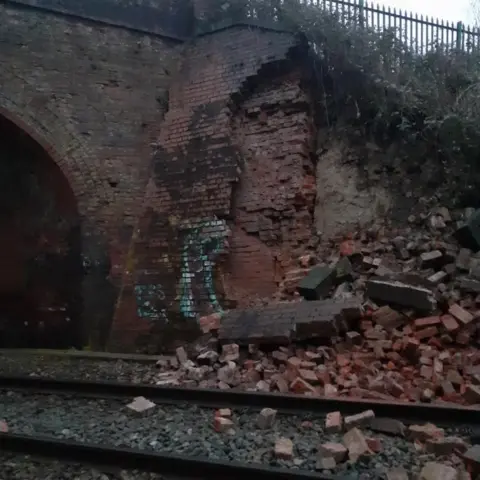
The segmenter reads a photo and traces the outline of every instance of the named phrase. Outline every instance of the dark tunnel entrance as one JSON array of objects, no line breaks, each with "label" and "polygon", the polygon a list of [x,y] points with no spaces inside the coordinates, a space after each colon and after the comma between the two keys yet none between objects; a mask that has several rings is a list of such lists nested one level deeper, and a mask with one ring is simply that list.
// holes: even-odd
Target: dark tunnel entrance
[{"label": "dark tunnel entrance", "polygon": [[81,305],[80,286],[82,271],[81,245],[79,216],[74,195],[67,180],[55,162],[39,143],[11,121],[0,114],[0,343],[0,348],[58,348],[81,347],[82,333],[80,322]]}]

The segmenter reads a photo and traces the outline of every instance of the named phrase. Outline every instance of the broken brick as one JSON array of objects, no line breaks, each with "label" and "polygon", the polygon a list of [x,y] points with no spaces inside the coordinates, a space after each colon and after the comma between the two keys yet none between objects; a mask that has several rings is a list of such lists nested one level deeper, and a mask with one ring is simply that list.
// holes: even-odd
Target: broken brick
[{"label": "broken brick", "polygon": [[265,408],[261,410],[257,419],[257,426],[261,429],[267,429],[272,428],[276,418],[277,411],[273,409],[269,408]]},{"label": "broken brick", "polygon": [[371,420],[369,428],[373,431],[389,435],[398,436],[404,437],[406,428],[404,424],[398,420],[394,419],[386,418],[375,418]]},{"label": "broken brick", "polygon": [[441,251],[437,250],[429,252],[425,252],[420,255],[421,264],[421,268],[426,269],[433,268],[435,269],[441,266],[442,262],[443,255]]},{"label": "broken brick", "polygon": [[315,393],[317,392],[313,386],[301,378],[297,377],[291,384],[289,389],[293,392],[302,394],[309,393]]},{"label": "broken brick", "polygon": [[307,276],[302,279],[298,287],[298,293],[307,300],[318,300],[325,296],[333,285],[336,275],[335,270],[325,266],[322,266],[311,269]]},{"label": "broken brick", "polygon": [[408,427],[408,436],[413,440],[419,440],[420,442],[424,442],[430,439],[436,439],[444,437],[444,430],[433,425],[428,423],[424,425],[412,425]]},{"label": "broken brick", "polygon": [[337,443],[329,442],[330,443],[325,443],[319,446],[318,450],[320,455],[326,457],[330,457],[335,459],[336,463],[341,463],[346,459],[348,452],[347,448],[341,443]]},{"label": "broken brick", "polygon": [[188,358],[188,356],[184,348],[185,347],[178,347],[176,350],[176,355],[178,360],[180,364],[183,364],[187,362]]},{"label": "broken brick", "polygon": [[325,430],[329,433],[337,433],[341,432],[343,423],[342,421],[342,417],[341,412],[337,411],[335,412],[331,412],[326,415],[325,426]]},{"label": "broken brick", "polygon": [[126,408],[130,411],[138,415],[146,415],[152,413],[156,406],[154,403],[144,397],[140,396],[135,398],[132,402],[128,404]]},{"label": "broken brick", "polygon": [[444,328],[449,332],[453,332],[458,329],[459,325],[458,323],[452,315],[444,315],[440,317],[440,318]]},{"label": "broken brick", "polygon": [[222,345],[222,353],[220,359],[221,361],[226,363],[231,361],[235,362],[238,361],[239,357],[239,345],[237,344],[226,344]]},{"label": "broken brick", "polygon": [[419,329],[427,327],[439,325],[441,322],[441,318],[438,316],[430,316],[432,317],[428,317],[418,318],[414,320],[414,324],[415,328]]},{"label": "broken brick", "polygon": [[372,453],[368,446],[366,439],[362,433],[358,428],[351,428],[343,437],[343,442],[347,448],[350,461],[355,462],[363,456],[368,455]]},{"label": "broken brick", "polygon": [[214,430],[219,433],[224,433],[230,430],[234,425],[233,421],[227,418],[219,416],[214,417]]},{"label": "broken brick", "polygon": [[472,404],[480,404],[480,386],[474,385],[467,385],[463,396],[467,402],[467,403]]},{"label": "broken brick", "polygon": [[471,314],[467,311],[457,304],[453,304],[455,305],[450,306],[449,311],[450,314],[457,320],[462,324],[465,325],[469,324],[474,318],[472,314]]},{"label": "broken brick", "polygon": [[232,412],[231,409],[227,408],[220,408],[222,409],[218,409],[215,413],[216,416],[225,418],[229,418],[232,416]]},{"label": "broken brick", "polygon": [[314,385],[320,383],[318,378],[314,371],[305,369],[299,369],[298,372],[299,376],[305,381],[312,385]]},{"label": "broken brick", "polygon": [[394,310],[388,306],[383,306],[378,309],[372,313],[372,318],[373,322],[382,326],[388,330],[398,328],[404,324],[406,320],[404,316],[400,313]]},{"label": "broken brick", "polygon": [[274,453],[276,458],[286,460],[291,460],[293,457],[293,443],[290,439],[286,438],[280,438],[275,442]]},{"label": "broken brick", "polygon": [[369,449],[374,453],[380,453],[382,450],[382,446],[381,441],[377,438],[366,437],[366,441]]},{"label": "broken brick", "polygon": [[467,450],[467,446],[466,442],[462,439],[457,437],[443,437],[445,438],[429,439],[426,442],[426,448],[427,452],[432,453],[438,456],[445,456],[450,455],[458,450],[461,454]]},{"label": "broken brick", "polygon": [[369,298],[386,303],[401,305],[401,306],[414,308],[420,311],[430,311],[436,308],[436,301],[431,290],[424,287],[411,285],[400,281],[373,279],[366,282],[366,294]]},{"label": "broken brick", "polygon": [[456,469],[450,466],[439,463],[433,462],[428,462],[422,469],[417,480],[457,480],[458,476],[458,473]]},{"label": "broken brick", "polygon": [[344,417],[344,422],[345,428],[348,429],[355,427],[364,427],[369,425],[371,421],[376,416],[372,410],[368,410],[358,414]]}]

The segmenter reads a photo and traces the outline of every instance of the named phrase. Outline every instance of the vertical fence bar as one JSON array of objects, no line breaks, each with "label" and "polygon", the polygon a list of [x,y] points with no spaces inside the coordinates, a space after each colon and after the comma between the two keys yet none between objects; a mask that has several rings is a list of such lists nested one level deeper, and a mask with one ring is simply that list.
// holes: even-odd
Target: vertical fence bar
[{"label": "vertical fence bar", "polygon": [[442,47],[445,45],[445,27],[444,20],[442,20],[441,23],[440,32],[441,30],[441,38],[440,43]]},{"label": "vertical fence bar", "polygon": [[415,14],[415,51],[418,56],[419,50],[419,39],[419,23],[418,14]]},{"label": "vertical fence bar", "polygon": [[364,0],[358,0],[358,12],[359,24],[362,29],[364,26]]},{"label": "vertical fence bar", "polygon": [[378,3],[376,4],[377,14],[377,24],[376,29],[377,31],[380,30],[381,26],[381,22],[380,17],[381,19],[380,7]]},{"label": "vertical fence bar", "polygon": [[423,55],[424,53],[424,48],[423,50],[424,44],[424,28],[425,24],[424,23],[424,19],[423,15],[420,15],[420,33],[419,42],[420,54]]},{"label": "vertical fence bar", "polygon": [[463,26],[462,22],[457,22],[456,31],[456,49],[459,50],[461,49],[462,44],[463,30]]},{"label": "vertical fence bar", "polygon": [[413,31],[414,23],[411,11],[408,16],[409,16],[409,21],[408,19],[409,25],[409,34],[410,38],[409,40],[410,46],[410,50],[413,51],[414,45],[414,38]]},{"label": "vertical fence bar", "polygon": [[[358,15],[358,25],[363,28],[371,26],[377,31],[381,30],[392,29],[396,38],[401,40],[402,44],[408,47],[417,54],[425,54],[433,45],[436,49],[441,46],[448,49],[453,48],[472,53],[480,48],[480,28],[468,28],[461,22],[447,22],[410,12],[399,10],[379,4],[369,4],[367,0],[296,0],[301,4],[314,5],[327,11],[327,1],[329,12],[338,14],[342,23],[346,24],[350,22],[352,13]],[[275,21],[279,20],[281,0],[274,0],[269,2],[271,14]],[[262,18],[267,12],[262,7],[253,8],[251,4],[246,17],[254,18],[258,17]],[[400,30],[400,36],[398,36],[397,30]]]},{"label": "vertical fence bar", "polygon": [[403,46],[405,43],[405,38],[402,23],[403,20],[402,15],[402,11],[400,8],[399,11],[398,17],[399,23],[399,28],[400,36],[399,38],[401,43],[402,53],[403,51]]}]

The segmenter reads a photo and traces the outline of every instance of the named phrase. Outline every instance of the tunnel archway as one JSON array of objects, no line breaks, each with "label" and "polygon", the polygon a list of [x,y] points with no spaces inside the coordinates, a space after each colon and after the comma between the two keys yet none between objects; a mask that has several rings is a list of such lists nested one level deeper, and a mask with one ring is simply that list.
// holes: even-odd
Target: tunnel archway
[{"label": "tunnel archway", "polygon": [[83,342],[81,322],[81,288],[82,266],[80,220],[76,199],[68,180],[47,149],[9,117],[0,113],[0,348],[57,348],[80,347]]}]

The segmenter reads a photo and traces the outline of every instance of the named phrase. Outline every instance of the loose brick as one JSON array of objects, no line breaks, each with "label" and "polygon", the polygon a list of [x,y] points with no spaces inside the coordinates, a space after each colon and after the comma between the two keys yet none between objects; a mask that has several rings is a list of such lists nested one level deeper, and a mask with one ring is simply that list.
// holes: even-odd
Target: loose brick
[{"label": "loose brick", "polygon": [[429,252],[425,252],[420,255],[421,264],[421,268],[426,269],[439,267],[442,263],[443,253],[438,250]]},{"label": "loose brick", "polygon": [[433,337],[434,336],[438,334],[438,328],[434,326],[431,326],[426,328],[419,330],[415,332],[415,336],[418,340],[422,340]]},{"label": "loose brick", "polygon": [[443,326],[448,332],[452,332],[456,331],[459,327],[458,323],[452,315],[444,315],[440,317]]},{"label": "loose brick", "polygon": [[406,320],[405,316],[388,306],[383,306],[378,309],[372,313],[372,318],[373,322],[382,326],[386,329],[389,330],[397,328],[405,324]]},{"label": "loose brick", "polygon": [[297,377],[290,385],[290,389],[292,392],[305,394],[306,393],[317,393],[317,392],[313,386],[301,378]]},{"label": "loose brick", "polygon": [[224,362],[228,362],[233,361],[235,362],[239,360],[239,345],[237,344],[223,344],[222,347],[221,361]]},{"label": "loose brick", "polygon": [[0,423],[0,433],[8,433],[9,429],[8,424],[3,420],[1,420]]},{"label": "loose brick", "polygon": [[436,301],[431,290],[418,286],[411,285],[400,281],[388,280],[368,280],[366,286],[366,293],[369,298],[383,302],[400,305],[406,307],[411,307],[421,311],[430,311],[436,308]]},{"label": "loose brick", "polygon": [[400,467],[387,471],[386,476],[387,480],[409,480],[409,477],[407,472],[404,468]]},{"label": "loose brick", "polygon": [[417,480],[458,480],[458,473],[456,469],[450,466],[445,465],[440,463],[432,462],[428,462],[422,469]]},{"label": "loose brick", "polygon": [[372,453],[368,446],[366,439],[362,433],[358,428],[351,428],[343,437],[343,442],[347,448],[350,461],[355,462],[364,456]]},{"label": "loose brick", "polygon": [[480,404],[480,386],[472,385],[467,385],[465,390],[464,397],[466,401],[470,404]]},{"label": "loose brick", "polygon": [[307,382],[312,385],[315,385],[320,383],[320,382],[315,372],[311,370],[303,369],[299,369],[298,372],[300,377]]},{"label": "loose brick", "polygon": [[366,440],[369,449],[374,453],[380,453],[382,450],[382,445],[381,441],[377,438],[367,437]]},{"label": "loose brick", "polygon": [[338,433],[342,431],[342,428],[343,424],[341,412],[337,411],[335,412],[330,412],[326,415],[325,426],[325,430],[329,433]]},{"label": "loose brick", "polygon": [[180,364],[184,364],[188,360],[188,356],[184,348],[182,347],[178,347],[176,350],[176,355],[178,360]]},{"label": "loose brick", "polygon": [[257,426],[261,429],[267,429],[272,428],[276,418],[277,411],[273,409],[269,408],[265,408],[263,409],[262,409],[257,419]]},{"label": "loose brick", "polygon": [[319,456],[316,461],[316,469],[319,470],[333,470],[335,469],[337,465],[333,457],[329,457]]},{"label": "loose brick", "polygon": [[384,418],[373,418],[370,423],[370,429],[375,432],[396,436],[404,437],[406,428],[404,424],[396,419]]},{"label": "loose brick", "polygon": [[280,438],[275,442],[274,453],[276,458],[286,460],[291,460],[293,457],[293,443],[290,439],[286,438]]},{"label": "loose brick", "polygon": [[326,457],[330,457],[335,459],[336,463],[340,463],[344,461],[348,454],[348,450],[343,444],[339,443],[329,442],[330,443],[325,443],[319,446],[318,450],[320,455]]},{"label": "loose brick", "polygon": [[127,409],[133,413],[137,415],[147,415],[152,413],[156,407],[155,403],[152,402],[144,397],[136,397],[132,402],[127,405]]},{"label": "loose brick", "polygon": [[231,409],[227,408],[221,408],[223,409],[218,409],[216,412],[216,416],[227,418],[231,418],[232,417],[232,413]]},{"label": "loose brick", "polygon": [[227,432],[233,428],[235,423],[231,420],[227,418],[220,416],[216,416],[214,419],[214,430],[219,433],[223,433]]},{"label": "loose brick", "polygon": [[408,427],[408,436],[413,440],[418,440],[421,442],[425,442],[426,440],[433,439],[444,438],[444,429],[439,428],[432,424],[426,424],[424,425],[412,425]]},{"label": "loose brick", "polygon": [[445,456],[453,454],[456,450],[463,454],[467,450],[468,446],[466,442],[462,438],[454,437],[443,437],[445,438],[429,439],[426,442],[426,448],[427,452],[432,453],[438,456]]},{"label": "loose brick", "polygon": [[473,315],[461,307],[457,304],[453,304],[455,305],[450,306],[449,311],[450,315],[451,315],[462,324],[465,325],[469,324],[474,318]]},{"label": "loose brick", "polygon": [[426,327],[435,326],[441,324],[441,318],[438,316],[433,316],[429,317],[418,318],[414,321],[414,325],[416,329],[421,329]]},{"label": "loose brick", "polygon": [[307,300],[320,300],[330,289],[333,286],[336,275],[335,270],[324,266],[313,268],[305,278],[299,283],[298,292]]},{"label": "loose brick", "polygon": [[375,417],[373,410],[368,410],[358,414],[344,417],[344,424],[346,429],[350,429],[354,427],[364,427],[368,426]]}]

